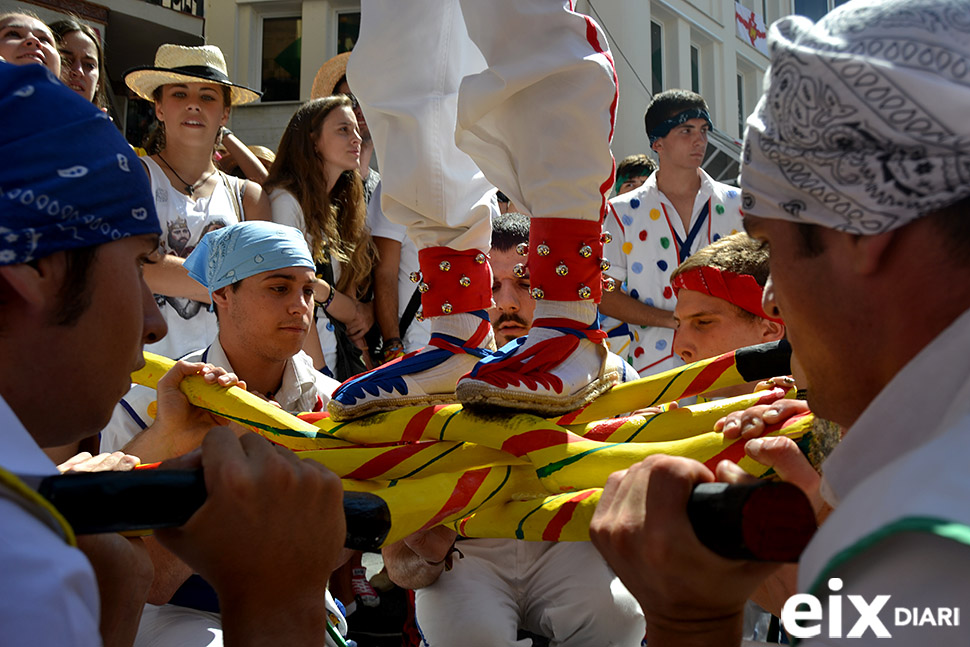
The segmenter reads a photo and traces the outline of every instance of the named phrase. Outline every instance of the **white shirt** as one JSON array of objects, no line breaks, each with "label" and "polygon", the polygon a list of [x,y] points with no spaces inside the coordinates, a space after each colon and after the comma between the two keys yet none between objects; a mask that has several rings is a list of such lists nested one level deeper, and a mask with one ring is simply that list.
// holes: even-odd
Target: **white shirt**
[{"label": "white shirt", "polygon": [[[68,545],[55,531],[24,508],[19,497],[0,485],[0,577],[0,643],[13,646],[52,645],[101,645],[99,629],[100,613],[96,580],[91,566],[81,551]],[[0,396],[0,462],[6,470],[23,475],[49,475],[57,473],[56,467],[39,448],[4,400]]]},{"label": "white shirt", "polygon": [[[604,228],[612,234],[612,241],[605,246],[605,254],[612,267],[605,273],[622,283],[625,294],[647,305],[672,311],[677,303],[669,282],[672,272],[686,257],[722,237],[741,230],[740,190],[717,182],[700,169],[701,184],[693,205],[690,223],[691,231],[697,230],[691,238],[672,202],[657,188],[657,173],[652,174],[641,187],[612,199]],[[627,346],[623,338],[609,338],[611,348],[615,353],[625,347],[624,357],[644,376],[673,368],[680,363],[673,353],[673,330],[669,328],[631,325],[633,341]],[[621,322],[607,316],[602,323],[603,329],[609,331]]]},{"label": "white shirt", "polygon": [[[314,368],[310,357],[304,351],[300,351],[286,362],[281,387],[274,398],[284,411],[292,413],[323,411],[339,382],[322,374]],[[141,431],[151,425],[155,418],[157,405],[157,390],[134,384],[131,389],[116,407],[108,424],[101,432],[101,451],[116,451],[121,449]],[[206,362],[223,368],[230,372],[234,372],[218,338],[206,349],[197,351],[183,358],[190,362]]]},{"label": "white shirt", "polygon": [[[379,183],[375,189],[367,208],[367,222],[373,237],[385,238],[399,242],[401,246],[398,280],[398,319],[402,317],[416,289],[416,284],[410,281],[410,274],[419,270],[418,249],[408,235],[404,226],[390,222],[381,209],[382,184]],[[416,350],[429,342],[431,333],[429,320],[419,321],[414,317],[405,332],[403,340],[407,353]]]},{"label": "white shirt", "polygon": [[[799,590],[811,592],[824,601],[829,595],[829,577],[843,579],[842,597],[859,594],[869,603],[878,595],[891,595],[879,616],[894,640],[878,640],[879,644],[966,645],[966,625],[970,620],[970,483],[970,367],[970,311],[966,312],[907,364],[873,400],[823,465],[822,495],[836,507],[803,554],[799,568]],[[895,626],[894,608],[961,608],[960,628]],[[949,539],[938,536],[927,526],[927,519],[942,522],[953,533]],[[853,604],[843,603],[845,634],[854,623]],[[807,645],[844,644],[840,639],[827,638],[827,627],[820,638],[803,643]],[[869,630],[862,639],[844,639],[846,645],[878,644]],[[871,541],[882,533],[881,541]]]}]

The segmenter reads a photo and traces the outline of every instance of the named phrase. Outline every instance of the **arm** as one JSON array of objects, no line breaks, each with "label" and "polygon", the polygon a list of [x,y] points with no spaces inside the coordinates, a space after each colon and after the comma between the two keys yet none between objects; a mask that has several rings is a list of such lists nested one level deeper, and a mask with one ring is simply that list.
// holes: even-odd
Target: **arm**
[{"label": "arm", "polygon": [[443,526],[438,526],[426,531],[420,531],[382,549],[382,554],[390,579],[400,587],[414,590],[432,585],[446,568],[447,561],[450,557],[457,536],[456,532]]},{"label": "arm", "polygon": [[251,181],[261,185],[268,176],[268,172],[263,164],[249,149],[242,141],[229,130],[224,128],[222,142],[225,147],[232,155],[234,160],[245,175]]},{"label": "arm", "polygon": [[382,336],[385,341],[400,337],[398,278],[400,266],[401,242],[383,237],[373,237],[374,241],[378,251],[379,259],[374,271],[374,292],[375,316],[381,331]]},{"label": "arm", "polygon": [[184,259],[170,254],[160,254],[156,262],[144,266],[144,274],[146,282],[153,293],[174,297],[181,297],[188,298],[205,303],[210,303],[208,291],[198,282],[191,278],[183,267]]},{"label": "arm", "polygon": [[715,555],[699,543],[687,516],[687,502],[695,484],[714,481],[714,474],[702,464],[688,459],[666,456],[653,456],[609,477],[591,523],[590,532],[592,542],[641,605],[649,630],[651,647],[677,646],[740,645],[744,604],[759,583],[774,570],[776,566],[727,560]]},{"label": "arm", "polygon": [[141,432],[125,445],[124,451],[141,457],[143,461],[151,463],[185,454],[197,448],[211,428],[225,422],[220,419],[190,404],[179,388],[182,379],[190,375],[201,374],[207,383],[220,385],[227,388],[235,384],[245,387],[245,383],[238,382],[236,376],[212,365],[179,361],[159,381],[157,386],[158,412],[153,424]]},{"label": "arm", "polygon": [[[293,453],[252,433],[237,439],[229,430],[218,428],[207,434],[199,454],[204,471],[208,496],[202,507],[180,528],[160,530],[155,536],[214,587],[220,599],[225,643],[233,646],[324,645],[326,634],[325,585],[340,554],[346,532],[340,479],[316,461],[301,461]],[[178,462],[184,467],[192,465],[187,457]]]},{"label": "arm", "polygon": [[247,181],[243,198],[243,208],[246,220],[257,220],[270,221],[272,218],[272,212],[269,198],[260,185],[251,181]]},{"label": "arm", "polygon": [[[112,533],[93,535],[81,535],[77,537],[78,548],[85,554],[96,575],[100,603],[100,633],[105,647],[126,647],[132,645],[136,635],[144,604],[148,601],[149,589],[153,579],[153,566],[141,538],[128,538]],[[84,452],[57,466],[60,472],[130,471],[139,461],[137,457],[117,452],[93,456]]]},{"label": "arm", "polygon": [[612,317],[630,324],[670,328],[677,328],[673,316],[673,312],[647,305],[633,298],[619,290],[612,292],[603,292],[601,302],[599,306],[600,312],[604,315]]},{"label": "arm", "polygon": [[154,568],[154,574],[147,598],[148,603],[158,605],[167,604],[178,589],[192,574],[192,569],[170,551],[165,548],[153,537],[145,537],[143,541]]}]

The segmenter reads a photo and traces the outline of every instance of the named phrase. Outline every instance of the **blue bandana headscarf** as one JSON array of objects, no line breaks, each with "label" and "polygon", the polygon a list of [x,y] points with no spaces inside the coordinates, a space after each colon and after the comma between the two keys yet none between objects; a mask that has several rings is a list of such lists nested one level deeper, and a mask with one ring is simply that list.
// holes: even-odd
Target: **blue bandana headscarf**
[{"label": "blue bandana headscarf", "polygon": [[714,128],[708,111],[700,108],[690,108],[679,113],[659,124],[647,135],[652,146],[657,140],[666,136],[676,127],[692,119],[700,118],[705,120],[710,128]]},{"label": "blue bandana headscarf", "polygon": [[251,221],[232,225],[207,233],[185,261],[184,266],[190,276],[208,289],[210,297],[214,291],[259,273],[290,267],[305,267],[315,270],[315,265],[302,232],[296,228],[269,222]]},{"label": "blue bandana headscarf", "polygon": [[64,85],[42,65],[17,66],[0,62],[0,195],[0,266],[25,263],[60,251],[95,246],[135,235],[161,233],[147,175],[134,152],[104,113]]}]

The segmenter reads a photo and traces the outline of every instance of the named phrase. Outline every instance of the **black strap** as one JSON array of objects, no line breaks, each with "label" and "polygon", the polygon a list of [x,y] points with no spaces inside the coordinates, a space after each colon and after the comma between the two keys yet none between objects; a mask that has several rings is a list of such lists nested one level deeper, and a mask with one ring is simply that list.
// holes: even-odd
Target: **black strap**
[{"label": "black strap", "polygon": [[399,326],[399,336],[403,339],[408,328],[414,319],[419,308],[421,300],[419,291],[416,287],[402,315]]}]

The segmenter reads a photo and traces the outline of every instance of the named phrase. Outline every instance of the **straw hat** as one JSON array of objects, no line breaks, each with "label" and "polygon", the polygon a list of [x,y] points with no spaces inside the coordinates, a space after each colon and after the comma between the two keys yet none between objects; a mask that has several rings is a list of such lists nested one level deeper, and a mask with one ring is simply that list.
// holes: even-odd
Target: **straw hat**
[{"label": "straw hat", "polygon": [[346,74],[347,62],[351,52],[345,52],[333,57],[324,63],[319,69],[314,80],[311,91],[311,98],[316,99],[334,94],[335,88],[338,83]]},{"label": "straw hat", "polygon": [[231,105],[239,105],[249,103],[259,98],[261,93],[246,87],[234,84],[229,80],[226,63],[223,54],[219,48],[211,45],[193,47],[171,44],[163,44],[156,50],[155,65],[132,68],[125,73],[124,79],[129,88],[143,99],[153,101],[153,91],[161,85],[180,83],[209,82],[227,86],[231,89]]}]

